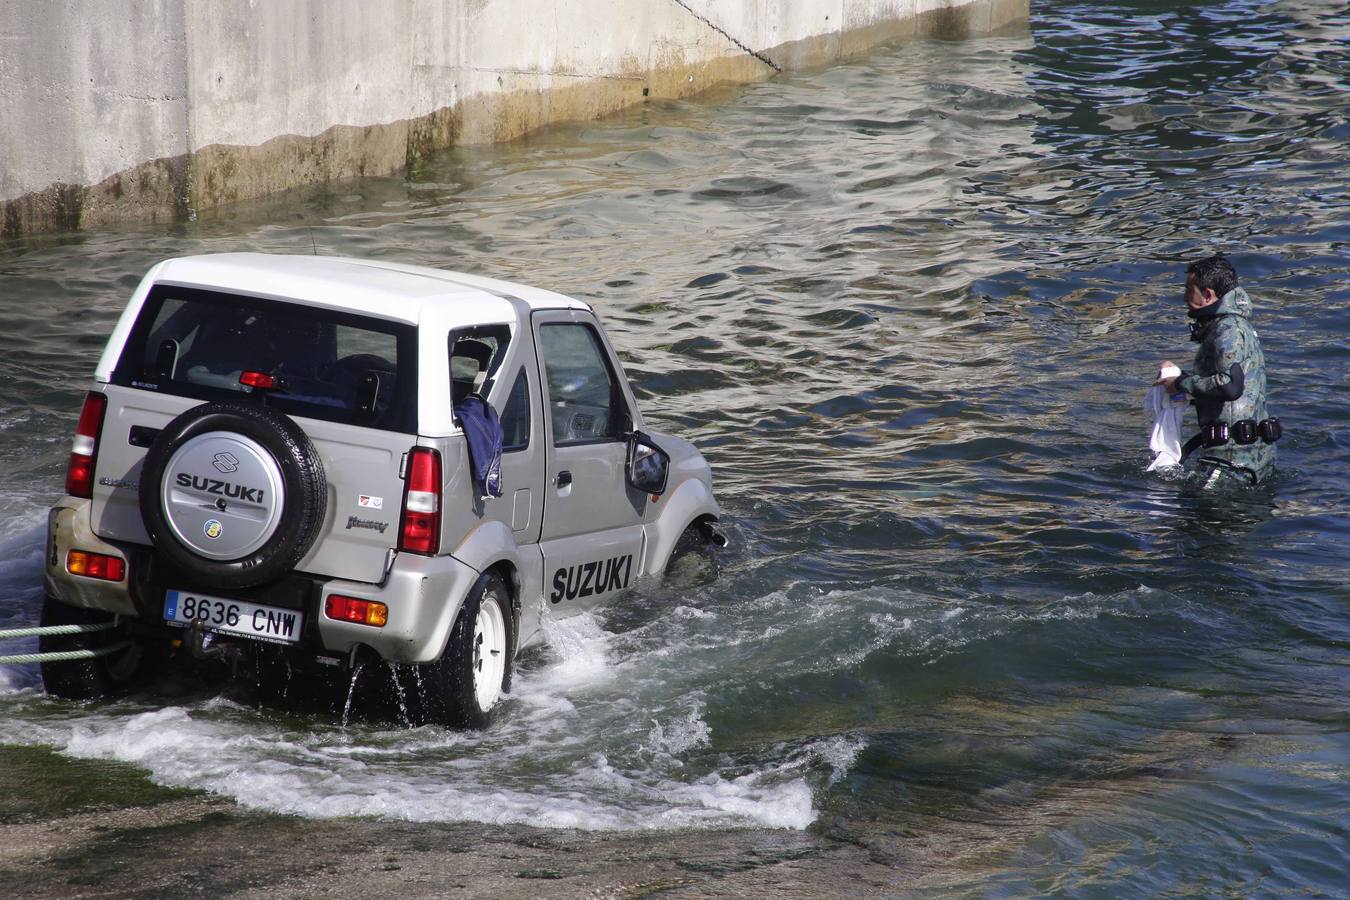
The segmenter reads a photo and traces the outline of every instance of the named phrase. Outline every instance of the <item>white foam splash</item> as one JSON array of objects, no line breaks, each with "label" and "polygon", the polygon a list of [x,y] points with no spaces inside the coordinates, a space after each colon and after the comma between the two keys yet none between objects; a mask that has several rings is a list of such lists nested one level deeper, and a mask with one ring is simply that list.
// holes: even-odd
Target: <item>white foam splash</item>
[{"label": "white foam splash", "polygon": [[[33,686],[33,679],[22,667],[0,666],[0,695],[13,694]],[[33,652],[33,648],[13,643],[7,645],[6,652],[21,653]]]},{"label": "white foam splash", "polygon": [[581,613],[560,619],[545,614],[542,623],[548,653],[553,663],[549,669],[549,682],[555,684],[564,683],[574,686],[603,681],[611,677],[612,671],[609,665],[609,634],[603,630],[598,618],[590,613]]},{"label": "white foam splash", "polygon": [[26,518],[20,525],[13,520],[4,521],[5,533],[0,534],[0,587],[6,600],[5,606],[13,608],[15,595],[30,595],[41,591],[43,565],[42,561],[45,550],[46,530],[44,524],[35,520],[46,516],[44,512],[41,516],[35,514]]},{"label": "white foam splash", "polygon": [[[243,710],[211,702],[194,708],[177,707],[115,715],[82,715],[62,723],[49,721],[23,734],[0,726],[0,738],[8,742],[52,744],[71,756],[128,762],[146,769],[157,784],[209,790],[256,809],[308,817],[369,816],[412,821],[469,821],[592,830],[632,830],[753,825],[782,828],[805,828],[815,817],[809,786],[792,771],[771,767],[731,777],[715,771],[686,782],[655,771],[620,767],[600,753],[549,780],[532,777],[523,785],[520,772],[496,765],[490,739],[428,729],[355,735],[335,730],[305,733],[286,732]],[[451,766],[436,758],[448,750],[468,751]]]},{"label": "white foam splash", "polygon": [[[45,550],[45,509],[31,509],[11,518],[0,520],[0,629],[24,627],[37,624],[43,590],[43,557]],[[36,665],[0,665],[0,695],[28,689],[41,683]],[[0,656],[34,653],[37,649],[37,638],[0,639]]]},{"label": "white foam splash", "polygon": [[654,720],[652,729],[648,733],[649,746],[655,751],[675,758],[692,749],[709,746],[711,739],[711,729],[701,716],[705,705],[701,698],[695,701],[683,716],[666,723]]},{"label": "white foam splash", "polygon": [[848,670],[878,651],[932,662],[972,644],[1055,620],[1147,614],[1159,600],[1144,589],[1111,596],[1080,595],[1031,604],[967,597],[956,603],[887,588],[829,591],[790,589],[704,611],[679,603],[629,632],[609,633],[596,613],[544,620],[547,647],[517,671],[512,691],[494,725],[486,732],[349,728],[320,719],[291,719],[217,700],[152,710],[142,701],[54,712],[46,701],[11,692],[0,703],[20,709],[14,725],[0,723],[0,740],[50,744],[71,755],[121,760],[143,767],[159,783],[214,791],[253,808],[312,817],[359,815],[422,821],[471,821],[593,829],[804,827],[815,818],[812,789],[827,789],[845,779],[868,743],[849,733],[790,741],[754,750],[718,747],[708,700],[749,670],[766,677],[794,677],[804,672]]},{"label": "white foam splash", "polygon": [[701,693],[667,692],[660,670],[615,650],[615,639],[593,615],[546,622],[550,643],[543,665],[517,673],[514,690],[494,725],[485,732],[459,732],[433,727],[410,730],[344,727],[322,720],[293,720],[219,699],[152,709],[142,699],[89,708],[60,704],[39,714],[31,705],[50,701],[13,695],[4,702],[23,709],[15,717],[0,712],[0,742],[50,745],[71,756],[122,761],[144,768],[155,783],[211,791],[255,809],[309,817],[370,816],[415,821],[461,821],[599,830],[748,827],[805,828],[815,817],[808,774],[799,753],[772,754],[759,764],[734,764],[705,752],[713,741]]},{"label": "white foam splash", "polygon": [[827,783],[830,787],[845,777],[867,745],[866,737],[855,735],[835,735],[813,743],[808,748],[809,752],[819,760],[830,766],[831,771]]}]

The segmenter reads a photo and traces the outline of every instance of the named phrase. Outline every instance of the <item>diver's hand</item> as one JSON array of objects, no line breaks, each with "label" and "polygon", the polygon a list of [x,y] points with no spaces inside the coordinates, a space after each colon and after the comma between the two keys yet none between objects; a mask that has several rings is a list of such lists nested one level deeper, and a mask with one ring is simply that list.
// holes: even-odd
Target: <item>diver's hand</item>
[{"label": "diver's hand", "polygon": [[1174,383],[1181,373],[1178,367],[1170,361],[1165,360],[1159,367],[1158,376],[1153,385],[1162,385],[1169,392],[1173,389]]}]

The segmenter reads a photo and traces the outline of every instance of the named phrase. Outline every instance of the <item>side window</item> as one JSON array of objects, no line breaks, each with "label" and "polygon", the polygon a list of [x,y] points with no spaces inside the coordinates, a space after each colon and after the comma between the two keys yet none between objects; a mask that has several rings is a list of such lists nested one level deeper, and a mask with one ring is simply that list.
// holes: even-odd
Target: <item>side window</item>
[{"label": "side window", "polygon": [[577,324],[560,323],[541,325],[540,341],[546,372],[553,436],[556,446],[617,439],[630,419],[623,398],[598,337],[591,327]]},{"label": "side window", "polygon": [[510,328],[505,325],[490,325],[454,331],[449,337],[452,402],[457,403],[475,390],[483,396],[487,395],[505,355],[505,349],[510,340]]},{"label": "side window", "polygon": [[500,420],[503,432],[503,451],[508,452],[526,449],[529,445],[531,419],[529,389],[526,374],[522,367],[517,375]]}]

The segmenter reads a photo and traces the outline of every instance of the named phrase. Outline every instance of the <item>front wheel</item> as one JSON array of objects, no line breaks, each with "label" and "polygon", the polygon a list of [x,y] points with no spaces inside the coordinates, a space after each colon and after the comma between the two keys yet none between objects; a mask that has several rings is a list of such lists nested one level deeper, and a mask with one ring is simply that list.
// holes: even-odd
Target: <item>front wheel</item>
[{"label": "front wheel", "polygon": [[435,663],[422,667],[418,687],[422,719],[427,722],[456,727],[483,728],[487,726],[493,709],[511,686],[514,618],[508,589],[499,574],[488,572],[480,576],[461,607],[441,658]]},{"label": "front wheel", "polygon": [[[46,635],[39,637],[39,653],[103,649],[116,644],[127,643],[124,648],[95,658],[44,662],[40,665],[45,690],[50,695],[69,700],[90,700],[113,696],[129,687],[149,666],[150,661],[142,646],[134,641],[129,643],[117,629],[64,635]],[[101,611],[72,607],[49,596],[44,601],[41,619],[41,626],[88,625],[110,623],[114,617]]]},{"label": "front wheel", "polygon": [[664,574],[667,583],[686,588],[707,584],[716,580],[720,573],[721,566],[718,552],[726,543],[726,539],[709,524],[698,522],[689,525],[680,535],[668,559]]}]

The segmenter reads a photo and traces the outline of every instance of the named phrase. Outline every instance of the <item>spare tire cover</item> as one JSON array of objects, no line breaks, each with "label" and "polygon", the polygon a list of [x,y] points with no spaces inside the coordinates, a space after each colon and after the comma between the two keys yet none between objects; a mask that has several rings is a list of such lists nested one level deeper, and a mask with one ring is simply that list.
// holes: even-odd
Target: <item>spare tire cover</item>
[{"label": "spare tire cover", "polygon": [[287,416],[256,403],[223,401],[194,407],[175,418],[157,436],[144,458],[139,499],[143,521],[158,553],[177,571],[224,588],[253,586],[273,580],[291,571],[310,549],[318,536],[326,510],[327,489],[321,460],[306,433]]}]

